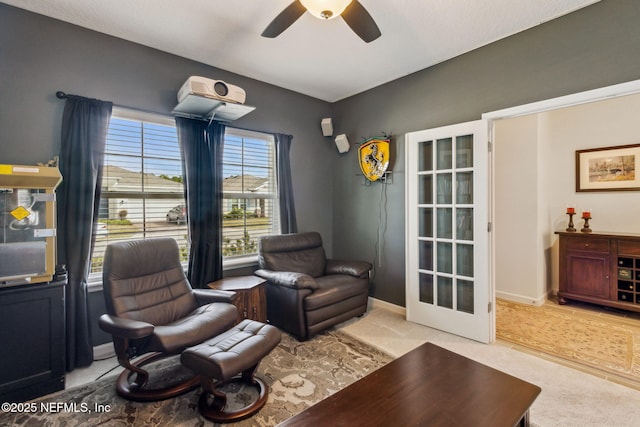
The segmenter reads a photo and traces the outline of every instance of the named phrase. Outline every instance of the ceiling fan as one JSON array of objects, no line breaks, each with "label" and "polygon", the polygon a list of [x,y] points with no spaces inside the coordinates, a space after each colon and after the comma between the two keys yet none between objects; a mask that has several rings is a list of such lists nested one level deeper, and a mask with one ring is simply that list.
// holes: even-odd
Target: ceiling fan
[{"label": "ceiling fan", "polygon": [[308,10],[314,16],[321,19],[331,19],[341,16],[350,28],[364,41],[368,43],[380,37],[381,33],[378,27],[373,19],[366,9],[362,6],[358,0],[296,0],[284,9],[266,28],[262,34],[263,37],[274,38],[279,35],[295,22]]}]

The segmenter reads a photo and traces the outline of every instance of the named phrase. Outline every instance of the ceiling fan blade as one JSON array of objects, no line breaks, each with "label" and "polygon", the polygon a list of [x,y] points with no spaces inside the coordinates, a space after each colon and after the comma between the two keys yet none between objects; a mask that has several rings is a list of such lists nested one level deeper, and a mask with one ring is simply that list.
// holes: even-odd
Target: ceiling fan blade
[{"label": "ceiling fan blade", "polygon": [[283,32],[296,21],[306,12],[306,8],[301,4],[299,0],[296,0],[288,6],[275,18],[271,22],[266,28],[261,35],[268,38],[275,38]]},{"label": "ceiling fan blade", "polygon": [[368,43],[376,39],[381,36],[381,32],[373,19],[366,9],[362,6],[358,0],[353,0],[347,7],[341,15],[344,20],[351,29],[364,41]]}]

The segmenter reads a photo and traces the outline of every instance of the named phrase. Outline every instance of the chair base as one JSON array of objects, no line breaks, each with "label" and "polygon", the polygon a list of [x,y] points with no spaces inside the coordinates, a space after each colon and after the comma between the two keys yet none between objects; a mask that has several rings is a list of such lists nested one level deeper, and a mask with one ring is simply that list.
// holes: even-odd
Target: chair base
[{"label": "chair base", "polygon": [[[199,402],[199,411],[202,416],[211,421],[219,423],[223,423],[236,422],[252,416],[264,406],[267,400],[268,394],[268,389],[262,380],[254,376],[249,384],[255,386],[258,390],[258,396],[256,400],[250,404],[234,411],[225,411],[226,401],[226,397],[223,393],[216,389],[212,393],[205,391],[201,394]],[[247,382],[244,376],[231,379],[227,382]]]},{"label": "chair base", "polygon": [[[181,363],[186,367],[201,375],[202,392],[199,403],[199,411],[204,418],[219,423],[235,422],[253,415],[261,409],[266,403],[268,394],[268,388],[263,381],[255,376],[260,361],[276,347],[281,339],[281,333],[276,327],[252,320],[245,319],[233,328],[215,338],[193,347],[187,348],[181,355]],[[220,387],[225,384],[238,382],[257,388],[258,396],[253,402],[237,410],[225,410],[227,405],[227,397]]]},{"label": "chair base", "polygon": [[[185,380],[179,383],[170,385],[166,387],[154,389],[144,389],[147,382],[146,378],[131,380],[131,376],[140,375],[130,369],[125,368],[116,381],[116,388],[117,394],[126,399],[134,401],[147,402],[165,400],[188,392],[198,387],[200,383],[200,376],[196,375]],[[138,368],[166,357],[173,356],[162,353],[151,353],[130,364]]]}]

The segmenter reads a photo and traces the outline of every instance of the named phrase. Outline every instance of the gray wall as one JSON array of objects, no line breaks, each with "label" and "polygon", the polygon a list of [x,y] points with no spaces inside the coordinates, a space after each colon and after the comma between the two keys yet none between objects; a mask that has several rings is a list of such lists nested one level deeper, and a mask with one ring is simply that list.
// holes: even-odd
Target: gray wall
[{"label": "gray wall", "polygon": [[[60,128],[64,102],[54,97],[57,91],[110,101],[117,105],[168,115],[175,105],[177,92],[188,76],[197,75],[224,80],[244,88],[247,93],[247,103],[257,109],[232,125],[260,131],[286,133],[294,136],[291,152],[292,174],[299,229],[303,231],[314,230],[321,232],[329,253],[332,246],[332,201],[331,170],[335,150],[321,135],[320,122],[323,117],[330,117],[332,108],[329,103],[202,64],[5,5],[0,3],[0,164],[33,164],[49,160],[60,152]],[[89,304],[92,315],[92,332],[94,345],[110,342],[112,338],[97,327],[97,317],[106,311],[102,291],[89,294]],[[230,275],[251,274],[251,267],[225,273]]]},{"label": "gray wall", "polygon": [[46,161],[60,152],[60,125],[64,103],[54,96],[57,91],[110,101],[121,106],[168,114],[176,104],[176,92],[190,75],[197,75],[224,80],[244,88],[247,93],[247,104],[258,108],[232,125],[262,131],[293,134],[292,159],[292,173],[299,229],[320,231],[331,250],[332,224],[331,166],[333,159],[333,150],[320,133],[320,120],[331,115],[331,107],[329,103],[179,57],[5,5],[0,3],[0,155],[0,164],[29,164]]},{"label": "gray wall", "polygon": [[[380,202],[382,185],[362,186],[362,178],[358,179],[357,146],[336,160],[334,166],[333,213],[333,242],[335,257],[382,258],[376,275],[374,295],[378,298],[401,306],[405,306],[404,257],[404,136],[406,132],[479,119],[483,113],[623,82],[640,79],[640,2],[636,0],[605,0],[599,3],[432,67],[336,103],[334,109],[337,133],[345,132],[353,143],[386,131],[394,136],[393,184],[386,186],[386,206]],[[379,229],[386,229],[379,250],[383,257],[375,257],[375,244]],[[379,221],[381,209],[383,220]]]},{"label": "gray wall", "polygon": [[[336,103],[330,104],[208,66],[26,12],[0,4],[0,155],[0,163],[30,163],[47,160],[59,152],[60,122],[63,104],[53,96],[57,90],[113,101],[119,105],[169,114],[174,105],[176,91],[189,75],[200,75],[222,79],[247,89],[247,103],[256,106],[257,110],[236,122],[239,127],[294,134],[292,154],[294,189],[300,230],[319,230],[322,234],[330,256],[374,260],[377,265],[373,294],[377,298],[404,306],[404,136],[405,132],[478,119],[482,113],[640,78],[640,3],[636,0],[605,0],[594,5],[427,69]],[[357,142],[382,132],[393,135],[393,183],[385,186],[378,184],[365,186],[357,162]],[[333,112],[335,133],[347,133],[352,144],[351,152],[340,155],[328,138],[321,137],[319,121]],[[375,257],[377,235],[382,235],[379,245],[380,257]]]}]

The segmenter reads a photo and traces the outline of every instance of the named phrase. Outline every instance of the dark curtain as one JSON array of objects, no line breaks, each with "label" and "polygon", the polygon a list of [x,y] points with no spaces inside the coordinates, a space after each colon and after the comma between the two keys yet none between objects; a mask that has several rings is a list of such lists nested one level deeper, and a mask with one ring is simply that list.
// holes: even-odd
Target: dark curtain
[{"label": "dark curtain", "polygon": [[95,241],[94,228],[98,215],[101,187],[105,142],[113,103],[67,95],[62,119],[60,169],[63,179],[58,191],[58,263],[65,265],[68,271],[68,282],[65,301],[66,317],[66,368],[69,372],[77,367],[89,366],[93,360],[93,352],[89,314],[88,310],[87,279],[89,272],[91,252]]},{"label": "dark curtain", "polygon": [[194,288],[204,288],[208,283],[222,278],[222,218],[221,214],[222,184],[222,157],[225,126],[217,121],[210,122],[178,117],[176,121],[179,142],[182,153],[183,170],[190,238],[190,250],[188,278]]},{"label": "dark curtain", "polygon": [[291,175],[290,160],[290,150],[292,142],[292,135],[275,134],[276,141],[275,145],[276,153],[276,166],[280,219],[281,233],[285,234],[297,232],[297,226]]}]

